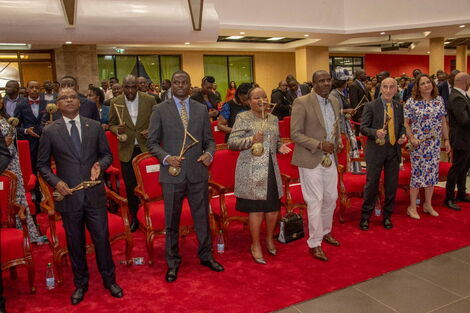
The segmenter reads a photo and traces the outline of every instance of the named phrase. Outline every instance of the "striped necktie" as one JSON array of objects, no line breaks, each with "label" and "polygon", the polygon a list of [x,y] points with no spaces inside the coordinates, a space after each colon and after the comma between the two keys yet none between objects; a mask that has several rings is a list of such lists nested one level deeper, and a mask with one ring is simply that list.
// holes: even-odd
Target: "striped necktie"
[{"label": "striped necktie", "polygon": [[181,107],[181,109],[180,114],[183,125],[186,130],[188,126],[188,115],[185,103],[184,101],[180,101]]}]

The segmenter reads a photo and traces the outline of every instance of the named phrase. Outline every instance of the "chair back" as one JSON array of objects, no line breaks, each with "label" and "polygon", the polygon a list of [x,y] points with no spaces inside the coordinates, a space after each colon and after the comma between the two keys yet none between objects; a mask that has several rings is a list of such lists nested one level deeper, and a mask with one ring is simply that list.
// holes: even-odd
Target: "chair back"
[{"label": "chair back", "polygon": [[149,200],[162,197],[163,194],[161,186],[159,182],[160,166],[158,159],[148,152],[140,154],[133,159],[132,163],[137,182],[137,187],[140,191],[144,193]]},{"label": "chair back", "polygon": [[225,143],[225,137],[226,133],[222,131],[219,130],[217,124],[218,126],[218,121],[215,121],[211,122],[211,128],[215,143],[217,144],[221,144]]},{"label": "chair back", "polygon": [[287,116],[282,119],[284,120],[279,121],[279,124],[280,138],[290,138],[290,133],[291,117],[289,116]]},{"label": "chair back", "polygon": [[240,152],[232,150],[225,149],[215,151],[213,161],[210,167],[210,180],[216,183],[225,187],[234,187],[235,183],[235,173],[237,160]]},{"label": "chair back", "polygon": [[0,174],[0,227],[15,227],[15,216],[13,208],[13,204],[16,203],[17,181],[17,176],[12,172],[7,170]]},{"label": "chair back", "polygon": [[20,164],[23,179],[25,187],[27,190],[26,186],[29,180],[31,175],[35,174],[32,169],[32,164],[30,151],[29,142],[28,140],[17,140],[18,153]]},{"label": "chair back", "polygon": [[280,173],[288,176],[293,180],[298,180],[299,178],[299,174],[298,167],[292,164],[292,159],[295,143],[291,143],[287,146],[292,150],[290,153],[286,154],[277,154],[277,159],[280,171]]},{"label": "chair back", "polygon": [[346,135],[345,134],[341,134],[341,140],[343,147],[343,149],[337,154],[338,160],[338,164],[343,165],[346,171],[349,171],[349,166],[350,162],[349,158],[350,154],[350,149],[351,149],[349,141]]},{"label": "chair back", "polygon": [[105,132],[107,139],[113,158],[112,166],[113,166],[121,171],[121,165],[119,159],[118,152],[118,148],[119,142],[116,135],[112,132],[111,131],[107,131]]}]

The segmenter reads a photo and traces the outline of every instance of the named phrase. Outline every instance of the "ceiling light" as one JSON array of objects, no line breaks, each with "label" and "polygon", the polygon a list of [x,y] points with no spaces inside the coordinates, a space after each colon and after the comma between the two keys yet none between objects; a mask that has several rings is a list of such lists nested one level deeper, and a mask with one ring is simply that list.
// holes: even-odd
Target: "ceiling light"
[{"label": "ceiling light", "polygon": [[461,25],[458,27],[463,28],[465,27],[465,25]]},{"label": "ceiling light", "polygon": [[430,54],[430,51],[427,51],[427,54]]},{"label": "ceiling light", "polygon": [[284,37],[272,37],[265,40],[272,41],[276,41],[286,38]]},{"label": "ceiling light", "polygon": [[304,34],[304,37],[309,37],[309,34]]},{"label": "ceiling light", "polygon": [[243,36],[230,36],[225,39],[233,40],[237,40],[245,37]]},{"label": "ceiling light", "polygon": [[113,49],[117,52],[115,53],[123,54],[125,50],[126,49],[116,47]]},{"label": "ceiling light", "polygon": [[72,41],[66,41],[65,44],[69,44],[68,45],[72,44]]},{"label": "ceiling light", "polygon": [[190,45],[190,42],[186,42],[183,44],[187,45]]},{"label": "ceiling light", "polygon": [[240,32],[240,35],[245,35],[245,32]]},{"label": "ceiling light", "polygon": [[380,35],[385,35],[387,33],[383,32],[380,32]]},{"label": "ceiling light", "polygon": [[445,41],[444,43],[445,45],[450,44],[450,41]]},{"label": "ceiling light", "polygon": [[0,43],[0,50],[14,50],[16,49],[20,50],[31,49],[31,44],[21,43]]}]

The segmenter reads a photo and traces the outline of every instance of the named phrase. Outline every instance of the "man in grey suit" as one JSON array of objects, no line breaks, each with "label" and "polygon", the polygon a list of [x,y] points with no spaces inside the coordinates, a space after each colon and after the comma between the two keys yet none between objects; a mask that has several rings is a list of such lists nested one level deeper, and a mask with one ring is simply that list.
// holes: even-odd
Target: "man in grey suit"
[{"label": "man in grey suit", "polygon": [[[367,174],[366,183],[364,191],[364,199],[360,224],[360,229],[365,231],[369,229],[369,220],[377,199],[380,179],[382,168],[384,171],[384,179],[385,199],[383,217],[383,225],[385,229],[391,229],[393,226],[391,220],[398,182],[399,166],[401,159],[401,146],[406,140],[404,123],[403,106],[393,98],[398,90],[396,80],[392,78],[385,78],[381,83],[380,88],[381,96],[365,105],[361,120],[361,125],[360,129],[362,134],[368,137],[365,149],[365,158],[367,165]],[[384,126],[385,111],[390,118],[388,124]],[[382,145],[375,143],[378,138],[386,142]]]},{"label": "man in grey suit", "polygon": [[[73,305],[77,304],[82,301],[88,288],[89,275],[86,258],[85,224],[89,231],[95,248],[97,264],[102,277],[105,288],[109,290],[112,296],[119,298],[123,296],[122,289],[116,284],[115,269],[110,248],[104,184],[102,182],[90,188],[73,192],[70,189],[85,181],[94,181],[101,178],[102,174],[112,162],[112,156],[103,130],[99,122],[79,115],[80,100],[76,91],[71,88],[62,88],[58,94],[57,103],[62,116],[44,129],[41,136],[38,153],[37,169],[45,180],[59,192],[65,198],[61,201],[55,201],[55,208],[61,215],[67,239],[67,246],[70,256],[76,289],[70,298]],[[56,174],[52,171],[50,161],[52,156],[55,160]]]},{"label": "man in grey suit", "polygon": [[[220,272],[224,270],[223,266],[213,259],[211,248],[211,235],[209,227],[208,210],[208,167],[212,161],[215,149],[215,145],[212,134],[206,106],[189,98],[191,84],[189,75],[183,71],[176,71],[172,77],[172,98],[154,106],[149,125],[148,148],[153,155],[158,158],[162,165],[159,179],[162,186],[165,210],[166,250],[166,257],[168,265],[168,270],[166,274],[166,282],[172,282],[176,280],[181,258],[178,253],[179,227],[183,198],[187,195],[199,243],[198,254],[201,265],[207,266],[212,270]],[[197,140],[198,144],[189,149],[183,157],[178,157],[182,146],[185,129]],[[169,166],[180,168],[181,172],[176,177],[169,174]]]}]

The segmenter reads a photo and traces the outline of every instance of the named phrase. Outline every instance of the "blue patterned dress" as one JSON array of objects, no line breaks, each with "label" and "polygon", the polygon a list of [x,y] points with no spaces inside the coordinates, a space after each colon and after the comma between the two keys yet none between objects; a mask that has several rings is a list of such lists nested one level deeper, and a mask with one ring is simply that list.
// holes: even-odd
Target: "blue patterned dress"
[{"label": "blue patterned dress", "polygon": [[404,114],[405,118],[409,119],[412,132],[416,139],[421,140],[432,136],[435,138],[422,142],[410,155],[412,169],[410,187],[417,188],[433,186],[438,183],[439,171],[440,151],[442,132],[442,117],[446,115],[446,112],[443,100],[440,96],[432,99],[428,102],[424,100],[416,100],[409,98],[404,107]]}]

